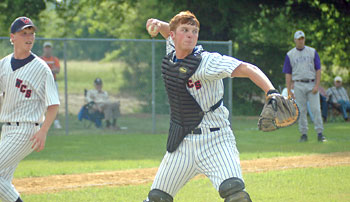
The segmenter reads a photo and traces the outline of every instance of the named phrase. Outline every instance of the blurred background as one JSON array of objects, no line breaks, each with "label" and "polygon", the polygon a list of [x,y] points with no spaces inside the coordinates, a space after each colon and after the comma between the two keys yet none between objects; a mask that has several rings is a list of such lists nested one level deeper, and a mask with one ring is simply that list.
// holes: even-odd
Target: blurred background
[{"label": "blurred background", "polygon": [[[349,90],[350,84],[350,59],[349,55],[350,49],[350,0],[289,0],[285,1],[225,0],[212,1],[206,0],[179,0],[175,1],[153,0],[5,0],[0,2],[0,58],[13,52],[9,39],[9,29],[13,20],[20,16],[28,16],[38,28],[36,35],[37,39],[33,51],[38,57],[42,55],[44,41],[50,41],[53,46],[53,55],[60,59],[61,72],[57,76],[61,102],[59,120],[68,135],[68,129],[73,130],[93,129],[95,127],[77,120],[77,114],[85,103],[84,90],[94,89],[94,79],[99,76],[103,81],[103,89],[108,92],[112,100],[120,101],[121,117],[117,120],[125,133],[166,133],[168,127],[169,111],[166,95],[160,73],[161,58],[165,55],[165,41],[159,36],[151,40],[145,29],[145,24],[148,18],[157,18],[164,21],[168,21],[181,10],[189,10],[195,14],[201,23],[199,39],[206,50],[232,56],[256,65],[267,75],[276,87],[281,90],[285,87],[285,78],[282,72],[285,55],[294,46],[293,35],[296,30],[304,30],[306,37],[306,45],[315,48],[320,55],[322,66],[321,86],[327,88],[333,85],[333,78],[338,75],[342,76],[344,87]],[[263,92],[247,79],[225,80],[225,104],[232,112],[233,116],[258,116],[263,105]]]}]

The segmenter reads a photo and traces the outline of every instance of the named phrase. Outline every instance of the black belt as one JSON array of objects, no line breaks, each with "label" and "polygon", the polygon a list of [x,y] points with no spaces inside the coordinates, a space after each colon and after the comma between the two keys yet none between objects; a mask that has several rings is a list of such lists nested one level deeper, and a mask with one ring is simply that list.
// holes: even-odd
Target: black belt
[{"label": "black belt", "polygon": [[[202,129],[200,128],[196,128],[189,133],[191,134],[202,134]],[[210,128],[210,132],[218,131],[221,129],[219,128]]]},{"label": "black belt", "polygon": [[207,113],[211,111],[213,112],[214,111],[219,107],[220,107],[221,103],[223,102],[223,98],[221,98],[218,102],[211,107],[210,106],[210,110],[204,113]]},{"label": "black belt", "polygon": [[312,79],[311,80],[305,79],[307,80],[301,79],[303,80],[293,80],[296,82],[301,82],[306,83],[313,82],[316,80]]},{"label": "black belt", "polygon": [[[20,124],[20,122],[7,122],[6,125],[11,125],[15,126],[15,125],[19,126]],[[37,125],[38,127],[39,123],[34,123],[36,127]]]}]

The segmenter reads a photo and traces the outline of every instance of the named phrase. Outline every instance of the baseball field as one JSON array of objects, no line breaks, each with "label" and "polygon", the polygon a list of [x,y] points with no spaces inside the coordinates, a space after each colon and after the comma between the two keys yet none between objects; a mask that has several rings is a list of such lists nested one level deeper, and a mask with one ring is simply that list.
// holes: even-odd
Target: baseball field
[{"label": "baseball field", "polygon": [[[13,182],[26,202],[60,202],[99,201],[138,202],[143,201],[147,195],[156,172],[165,151],[166,134],[142,134],[149,115],[143,115],[136,118],[131,115],[125,115],[120,121],[120,126],[137,128],[141,133],[129,133],[128,130],[112,131],[108,130],[84,129],[79,121],[72,121],[70,135],[66,136],[62,131],[51,130],[47,142],[45,150],[39,153],[33,153],[21,162],[15,174]],[[233,117],[233,128],[240,153],[243,175],[246,182],[246,189],[250,194],[253,201],[264,202],[337,202],[349,201],[350,195],[350,124],[339,120],[325,124],[325,134],[328,140],[325,144],[317,142],[313,125],[309,126],[310,130],[309,143],[298,143],[299,136],[296,125],[273,132],[265,133],[258,131],[256,125],[257,117]],[[176,196],[174,201],[181,202],[209,202],[222,201],[210,181],[204,176],[197,176],[184,186]],[[160,116],[158,123],[167,126],[168,116]]]}]

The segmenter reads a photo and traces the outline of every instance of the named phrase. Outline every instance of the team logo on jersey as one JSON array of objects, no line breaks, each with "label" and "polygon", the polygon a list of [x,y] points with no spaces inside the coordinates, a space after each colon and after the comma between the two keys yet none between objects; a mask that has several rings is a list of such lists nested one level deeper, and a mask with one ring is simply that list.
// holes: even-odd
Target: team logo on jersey
[{"label": "team logo on jersey", "polygon": [[202,86],[201,82],[202,81],[198,80],[194,82],[190,79],[189,79],[187,83],[188,88],[193,88],[194,86],[196,90],[199,90]]},{"label": "team logo on jersey", "polygon": [[182,73],[186,73],[187,71],[188,70],[184,67],[179,67],[179,72]]},{"label": "team logo on jersey", "polygon": [[25,94],[26,99],[27,98],[31,97],[32,90],[28,89],[27,90],[27,85],[23,84],[23,80],[17,79],[16,78],[16,82],[15,87],[19,88],[20,92]]}]

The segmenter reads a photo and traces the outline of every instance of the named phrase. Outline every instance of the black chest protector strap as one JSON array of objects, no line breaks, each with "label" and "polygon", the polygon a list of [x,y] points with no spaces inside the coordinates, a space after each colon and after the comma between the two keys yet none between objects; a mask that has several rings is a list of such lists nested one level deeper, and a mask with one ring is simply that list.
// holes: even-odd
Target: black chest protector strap
[{"label": "black chest protector strap", "polygon": [[[165,57],[162,62],[162,74],[163,80],[165,84],[165,88],[167,92],[170,106],[170,114],[171,116],[168,140],[167,143],[167,151],[171,152],[175,151],[186,135],[188,134],[199,125],[202,120],[205,113],[197,102],[187,90],[186,86],[190,77],[194,74],[198,67],[202,59],[200,54],[196,55],[192,54],[188,56],[180,62],[174,63],[171,60],[173,53],[171,53]],[[211,108],[210,111],[213,111],[221,105],[222,100],[221,100]]]}]

